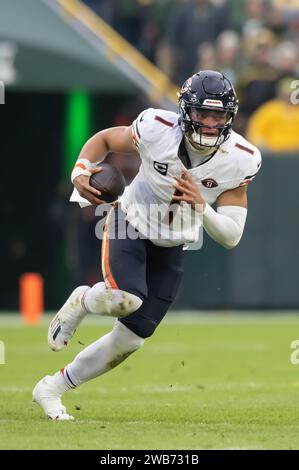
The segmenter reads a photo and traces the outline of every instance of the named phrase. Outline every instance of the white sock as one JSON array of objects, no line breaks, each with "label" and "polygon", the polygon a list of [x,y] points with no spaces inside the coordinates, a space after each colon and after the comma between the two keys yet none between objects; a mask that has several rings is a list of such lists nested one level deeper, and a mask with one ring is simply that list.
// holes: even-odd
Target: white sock
[{"label": "white sock", "polygon": [[55,373],[52,377],[52,383],[55,388],[59,393],[60,395],[69,390],[75,388],[74,384],[71,384],[71,383],[67,378],[66,374],[65,369],[61,369],[61,370]]},{"label": "white sock", "polygon": [[77,386],[84,382],[88,381],[101,375],[115,367],[122,362],[131,354],[142,346],[145,340],[134,333],[119,321],[116,321],[112,331],[90,345],[78,354],[72,362],[64,370],[64,380],[69,382],[70,386]]},{"label": "white sock", "polygon": [[88,312],[95,314],[122,317],[124,317],[137,310],[142,305],[142,301],[138,296],[118,289],[107,288],[104,282],[99,282],[85,292],[82,298],[82,301]]}]

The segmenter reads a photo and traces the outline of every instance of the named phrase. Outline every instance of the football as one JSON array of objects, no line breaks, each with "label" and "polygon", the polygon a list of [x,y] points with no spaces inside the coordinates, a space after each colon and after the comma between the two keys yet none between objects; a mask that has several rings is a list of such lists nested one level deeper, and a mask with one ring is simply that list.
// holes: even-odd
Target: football
[{"label": "football", "polygon": [[126,184],[125,179],[122,173],[119,169],[108,163],[101,163],[97,165],[102,168],[102,171],[94,174],[90,178],[90,185],[101,192],[100,200],[101,199],[108,203],[114,202],[123,192]]}]

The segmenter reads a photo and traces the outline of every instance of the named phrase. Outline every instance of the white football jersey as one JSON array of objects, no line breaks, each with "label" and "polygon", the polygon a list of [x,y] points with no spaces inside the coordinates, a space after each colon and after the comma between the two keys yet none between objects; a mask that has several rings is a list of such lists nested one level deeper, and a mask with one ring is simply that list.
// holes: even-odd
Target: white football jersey
[{"label": "white football jersey", "polygon": [[138,173],[130,185],[126,187],[124,194],[120,198],[121,207],[126,212],[128,221],[145,237],[160,246],[173,246],[181,244],[195,243],[198,239],[201,222],[199,214],[192,210],[190,205],[184,202],[170,207],[174,190],[174,176],[180,176],[183,169],[187,169],[198,186],[201,195],[207,203],[213,204],[222,192],[250,183],[261,166],[261,156],[258,149],[237,133],[232,132],[228,140],[222,144],[213,156],[197,166],[192,167],[184,142],[184,136],[178,122],[179,116],[174,112],[150,108],[141,113],[132,125],[134,142],[141,158],[141,165]]}]

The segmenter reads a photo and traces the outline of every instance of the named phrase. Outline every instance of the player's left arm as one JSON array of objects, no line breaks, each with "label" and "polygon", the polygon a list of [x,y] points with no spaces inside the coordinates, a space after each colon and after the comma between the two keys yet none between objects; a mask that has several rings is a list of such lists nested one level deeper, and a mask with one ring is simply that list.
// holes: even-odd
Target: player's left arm
[{"label": "player's left arm", "polygon": [[217,199],[216,203],[217,207],[217,212],[203,199],[197,186],[188,172],[183,172],[181,178],[175,178],[175,187],[181,194],[173,197],[177,202],[184,201],[192,205],[193,208],[201,212],[203,218],[202,222],[205,230],[210,237],[227,249],[233,249],[239,242],[243,233],[245,225],[247,213],[247,199],[246,186],[242,186],[234,189],[223,192]]},{"label": "player's left arm", "polygon": [[237,188],[223,192],[217,199],[216,203],[217,211],[216,211],[207,203],[205,209],[203,216],[203,226],[208,235],[227,249],[235,248],[241,239],[245,226],[247,214],[247,186],[242,186]]},{"label": "player's left arm", "polygon": [[247,209],[247,185],[245,185],[234,189],[230,190],[224,192],[218,197],[216,202],[217,208],[227,206],[237,206],[242,207]]}]

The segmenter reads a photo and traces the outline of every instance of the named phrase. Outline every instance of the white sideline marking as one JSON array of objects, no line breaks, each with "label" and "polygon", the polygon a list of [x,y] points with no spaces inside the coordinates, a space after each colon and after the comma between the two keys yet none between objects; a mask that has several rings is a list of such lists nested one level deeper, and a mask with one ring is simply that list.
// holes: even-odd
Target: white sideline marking
[{"label": "white sideline marking", "polygon": [[[298,312],[290,311],[280,311],[276,313],[271,313],[267,314],[263,311],[243,311],[245,312],[236,311],[226,312],[188,311],[169,312],[163,321],[162,326],[165,324],[214,324],[221,325],[266,323],[285,324],[299,324],[299,316]],[[14,313],[8,314],[5,312],[0,313],[0,327],[24,327],[19,313]],[[83,326],[93,325],[102,326],[113,325],[114,319],[110,317],[102,317],[94,315],[89,315],[84,319]],[[49,326],[51,320],[57,312],[48,312],[43,315],[41,326]],[[27,326],[25,328],[32,328]]]},{"label": "white sideline marking", "polygon": [[11,392],[15,393],[16,392],[20,393],[31,392],[33,388],[29,387],[15,386],[0,386],[0,392],[10,393]]},{"label": "white sideline marking", "polygon": [[0,340],[0,365],[4,365],[5,363],[5,344],[4,342]]}]

